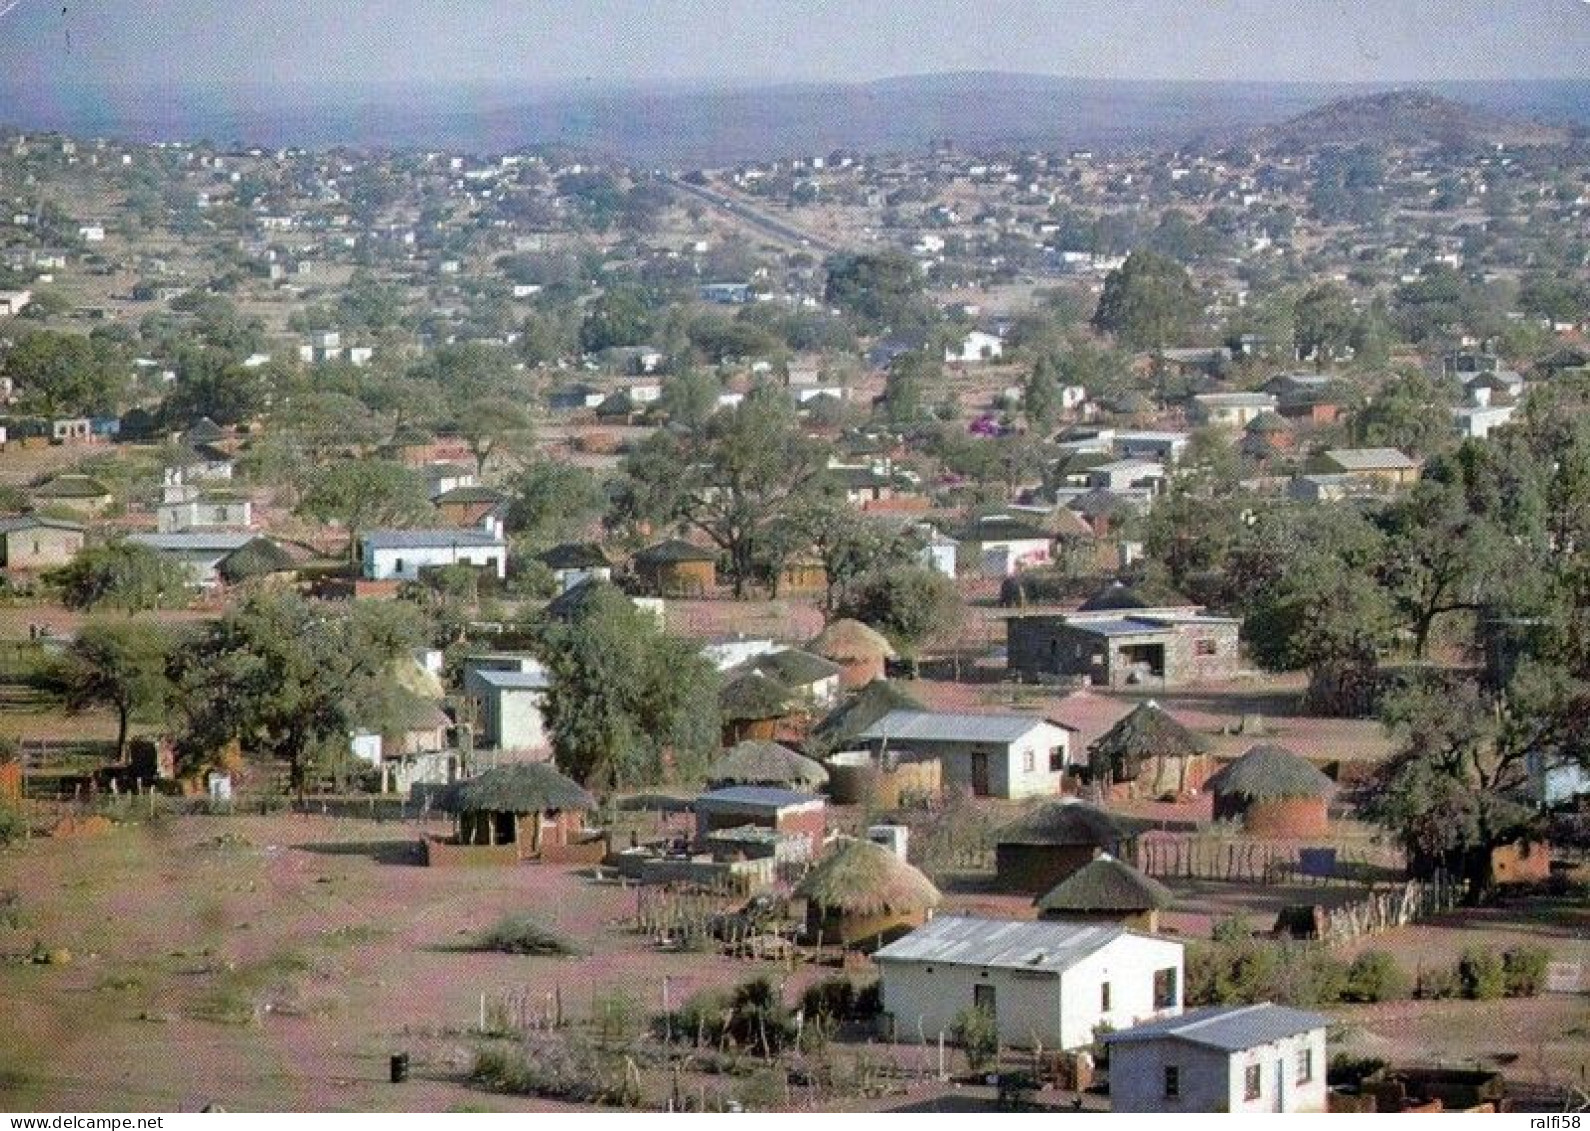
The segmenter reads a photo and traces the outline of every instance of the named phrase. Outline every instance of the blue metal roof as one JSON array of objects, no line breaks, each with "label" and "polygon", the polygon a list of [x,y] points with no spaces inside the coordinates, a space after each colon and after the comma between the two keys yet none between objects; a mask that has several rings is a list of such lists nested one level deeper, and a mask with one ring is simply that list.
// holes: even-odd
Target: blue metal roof
[{"label": "blue metal roof", "polygon": [[816,795],[774,787],[754,786],[731,786],[703,793],[697,799],[697,803],[737,805],[777,808],[805,805],[822,799]]}]

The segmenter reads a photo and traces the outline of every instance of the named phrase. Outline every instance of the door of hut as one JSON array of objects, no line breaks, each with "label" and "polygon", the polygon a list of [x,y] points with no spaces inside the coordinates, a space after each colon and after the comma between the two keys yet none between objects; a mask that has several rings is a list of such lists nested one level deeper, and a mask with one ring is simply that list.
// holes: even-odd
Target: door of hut
[{"label": "door of hut", "polygon": [[971,781],[973,794],[977,796],[988,796],[990,791],[989,780],[989,755],[985,752],[974,752],[971,756]]}]

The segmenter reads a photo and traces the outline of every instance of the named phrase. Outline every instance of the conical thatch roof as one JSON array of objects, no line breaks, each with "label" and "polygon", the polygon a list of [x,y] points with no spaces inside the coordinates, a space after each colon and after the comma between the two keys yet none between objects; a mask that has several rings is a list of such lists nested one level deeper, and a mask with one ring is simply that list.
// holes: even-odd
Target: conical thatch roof
[{"label": "conical thatch roof", "polygon": [[789,688],[776,680],[758,671],[745,671],[723,685],[719,695],[721,715],[727,720],[762,720],[779,718],[793,711],[794,695]]},{"label": "conical thatch roof", "polygon": [[936,907],[941,899],[939,891],[923,873],[881,845],[859,839],[838,838],[795,888],[795,894],[825,909],[853,915],[872,915],[915,912]]},{"label": "conical thatch roof", "polygon": [[1260,744],[1251,748],[1235,761],[1223,767],[1208,779],[1205,787],[1216,796],[1240,796],[1252,800],[1325,797],[1335,792],[1336,784],[1319,769],[1292,751],[1275,744]]},{"label": "conical thatch roof", "polygon": [[596,799],[575,782],[545,763],[523,763],[489,770],[477,777],[455,784],[442,795],[440,807],[450,812],[485,811],[528,813],[558,809],[590,811],[596,808]]},{"label": "conical thatch roof", "polygon": [[1082,802],[1053,801],[1043,804],[998,831],[995,836],[996,844],[1042,845],[1049,846],[1113,848],[1121,841],[1135,839],[1146,827],[1142,822],[1114,814]]},{"label": "conical thatch roof", "polygon": [[831,660],[843,663],[879,658],[894,659],[897,655],[887,638],[861,621],[849,618],[843,618],[831,622],[806,646],[806,650]]},{"label": "conical thatch roof", "polygon": [[1107,731],[1090,749],[1091,767],[1109,766],[1111,780],[1119,782],[1136,778],[1145,762],[1160,757],[1188,757],[1203,753],[1207,748],[1207,743],[1150,700],[1141,704]]},{"label": "conical thatch roof", "polygon": [[289,553],[278,544],[265,537],[256,537],[225,556],[217,564],[216,569],[220,577],[229,584],[233,584],[295,569],[296,563]]},{"label": "conical thatch roof", "polygon": [[1104,855],[1093,860],[1033,902],[1041,913],[1130,913],[1162,909],[1174,903],[1174,895],[1162,884],[1120,860]]},{"label": "conical thatch roof", "polygon": [[746,740],[737,744],[710,766],[706,777],[713,786],[732,784],[761,785],[794,785],[806,788],[818,788],[828,781],[828,772],[820,763],[776,742],[761,740]]},{"label": "conical thatch roof", "polygon": [[838,749],[893,710],[925,710],[924,705],[895,684],[883,679],[876,679],[862,688],[852,697],[825,716],[812,731],[813,741],[825,749]]}]

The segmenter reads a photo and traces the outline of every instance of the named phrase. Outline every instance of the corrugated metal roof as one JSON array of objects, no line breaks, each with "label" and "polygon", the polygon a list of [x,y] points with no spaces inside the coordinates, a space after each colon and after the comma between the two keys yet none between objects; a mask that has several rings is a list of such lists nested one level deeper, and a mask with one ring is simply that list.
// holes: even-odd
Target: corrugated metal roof
[{"label": "corrugated metal roof", "polygon": [[1253,1048],[1305,1032],[1326,1027],[1327,1019],[1322,1015],[1267,1003],[1253,1005],[1219,1006],[1193,1010],[1176,1017],[1153,1021],[1107,1035],[1104,1039],[1110,1043],[1123,1043],[1157,1039],[1173,1039],[1230,1052]]},{"label": "corrugated metal roof", "polygon": [[735,806],[742,805],[783,808],[794,806],[803,806],[822,799],[816,795],[774,787],[758,786],[731,786],[700,794],[696,800],[697,805],[705,803],[710,807],[715,804]]},{"label": "corrugated metal roof", "polygon": [[238,549],[250,542],[256,535],[249,533],[224,533],[202,532],[164,533],[139,532],[127,536],[127,542],[143,545],[157,551],[196,552],[214,552],[227,553]]},{"label": "corrugated metal roof", "polygon": [[534,690],[544,689],[550,686],[550,676],[545,670],[528,672],[509,670],[477,669],[471,672],[471,678],[489,687],[505,690],[527,689]]},{"label": "corrugated metal roof", "polygon": [[414,530],[374,530],[364,535],[363,542],[368,549],[408,549],[470,547],[496,547],[506,545],[502,539],[481,529],[456,529],[441,528]]},{"label": "corrugated metal roof", "polygon": [[894,710],[885,715],[855,737],[861,740],[871,740],[949,742],[986,742],[1009,743],[1018,741],[1037,727],[1046,724],[1069,730],[1064,724],[1040,716],[1004,714],[961,714],[903,710]]},{"label": "corrugated metal roof", "polygon": [[1132,618],[1092,619],[1074,617],[1065,619],[1067,626],[1086,632],[1107,637],[1156,634],[1161,634],[1170,631],[1171,626],[1159,621]]},{"label": "corrugated metal roof", "polygon": [[1373,470],[1386,468],[1409,469],[1417,467],[1417,462],[1399,450],[1392,448],[1365,448],[1361,449],[1333,449],[1325,451],[1325,456],[1338,466],[1348,470]]},{"label": "corrugated metal roof", "polygon": [[875,962],[924,962],[1059,973],[1130,932],[1121,926],[990,919],[939,915],[920,928],[874,953]]}]

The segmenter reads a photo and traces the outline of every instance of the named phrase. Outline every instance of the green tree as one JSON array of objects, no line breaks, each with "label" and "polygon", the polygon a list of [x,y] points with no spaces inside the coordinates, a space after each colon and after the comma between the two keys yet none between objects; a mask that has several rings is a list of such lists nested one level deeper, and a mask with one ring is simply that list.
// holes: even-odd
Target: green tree
[{"label": "green tree", "polygon": [[593,472],[579,466],[555,460],[536,460],[521,470],[508,484],[509,504],[505,525],[532,544],[545,546],[577,537],[602,515],[607,499],[603,483]]},{"label": "green tree", "polygon": [[1134,251],[1121,267],[1108,273],[1093,320],[1095,328],[1110,334],[1130,349],[1161,348],[1185,336],[1203,309],[1203,303],[1186,269],[1174,261],[1151,251]]},{"label": "green tree", "polygon": [[1312,359],[1320,370],[1344,353],[1351,344],[1357,321],[1350,296],[1344,287],[1331,283],[1324,283],[1311,288],[1303,293],[1294,306],[1294,341],[1301,357]]},{"label": "green tree", "polygon": [[1024,383],[1022,402],[1023,413],[1032,427],[1042,432],[1048,432],[1058,420],[1062,411],[1060,376],[1058,365],[1046,356],[1040,356],[1035,362]]},{"label": "green tree", "polygon": [[678,522],[699,530],[725,553],[735,597],[741,597],[757,571],[757,549],[770,527],[783,522],[822,490],[826,461],[822,449],[801,432],[792,404],[779,390],[759,386],[739,406],[716,413],[699,428],[681,431],[661,430],[638,446],[624,462],[625,479],[615,501],[614,521]]},{"label": "green tree", "polygon": [[338,522],[348,531],[350,561],[356,552],[359,536],[372,527],[423,523],[433,515],[424,481],[414,470],[394,461],[378,459],[341,459],[319,470],[313,477],[303,495],[298,508],[301,513],[323,522]]},{"label": "green tree", "polygon": [[952,636],[964,613],[958,592],[951,581],[935,570],[914,564],[886,569],[863,579],[839,606],[841,615],[858,619],[885,633],[911,668],[914,677],[918,673],[923,646],[935,636]]},{"label": "green tree", "polygon": [[1393,447],[1412,455],[1425,455],[1450,445],[1455,434],[1450,411],[1453,403],[1452,391],[1441,383],[1421,373],[1411,371],[1392,376],[1355,415],[1352,422],[1353,433],[1364,445]]},{"label": "green tree", "polygon": [[888,250],[879,252],[834,256],[826,264],[825,302],[851,315],[871,329],[891,328],[896,331],[925,322],[924,280],[917,263],[902,251]]},{"label": "green tree", "polygon": [[606,291],[591,304],[580,329],[580,344],[585,353],[598,353],[608,349],[644,345],[653,332],[654,326],[647,303],[642,293],[632,288],[619,287]]},{"label": "green tree", "polygon": [[897,357],[890,366],[885,380],[884,407],[887,420],[896,427],[920,424],[927,399],[942,382],[942,367],[926,351],[918,350]]},{"label": "green tree", "polygon": [[533,435],[533,421],[530,413],[520,401],[504,397],[490,397],[469,402],[453,419],[453,428],[467,443],[475,458],[478,474],[483,474],[488,461],[493,457],[529,451]]},{"label": "green tree", "polygon": [[103,609],[119,609],[131,616],[137,612],[179,605],[185,598],[190,577],[184,568],[170,561],[148,547],[124,540],[116,540],[97,547],[88,547],[78,553],[70,563],[48,574],[46,578],[60,590],[62,603],[70,609],[92,611]]},{"label": "green tree", "polygon": [[130,723],[135,715],[163,706],[171,690],[165,669],[172,642],[167,632],[155,622],[131,621],[91,621],[83,626],[66,652],[59,675],[68,708],[76,712],[97,706],[107,706],[117,713],[116,762],[125,762]]},{"label": "green tree", "polygon": [[716,673],[693,644],[662,631],[652,615],[639,609],[615,586],[600,584],[589,589],[567,620],[544,616],[534,624],[536,651],[552,675],[543,710],[557,763],[561,770],[589,785],[606,789],[621,789],[695,777],[718,748],[720,722],[717,714]]},{"label": "green tree", "polygon": [[93,341],[87,336],[42,329],[24,336],[0,359],[0,373],[12,379],[23,408],[45,416],[100,414],[113,411],[126,383],[119,352],[106,343]]},{"label": "green tree", "polygon": [[195,769],[214,762],[229,745],[236,743],[245,755],[279,761],[287,767],[291,788],[302,795],[318,767],[344,757],[360,706],[375,697],[386,672],[424,639],[422,617],[404,602],[356,602],[345,608],[307,600],[293,593],[252,596],[207,625],[188,646],[174,651],[168,668],[185,723],[178,750],[185,764]]}]

